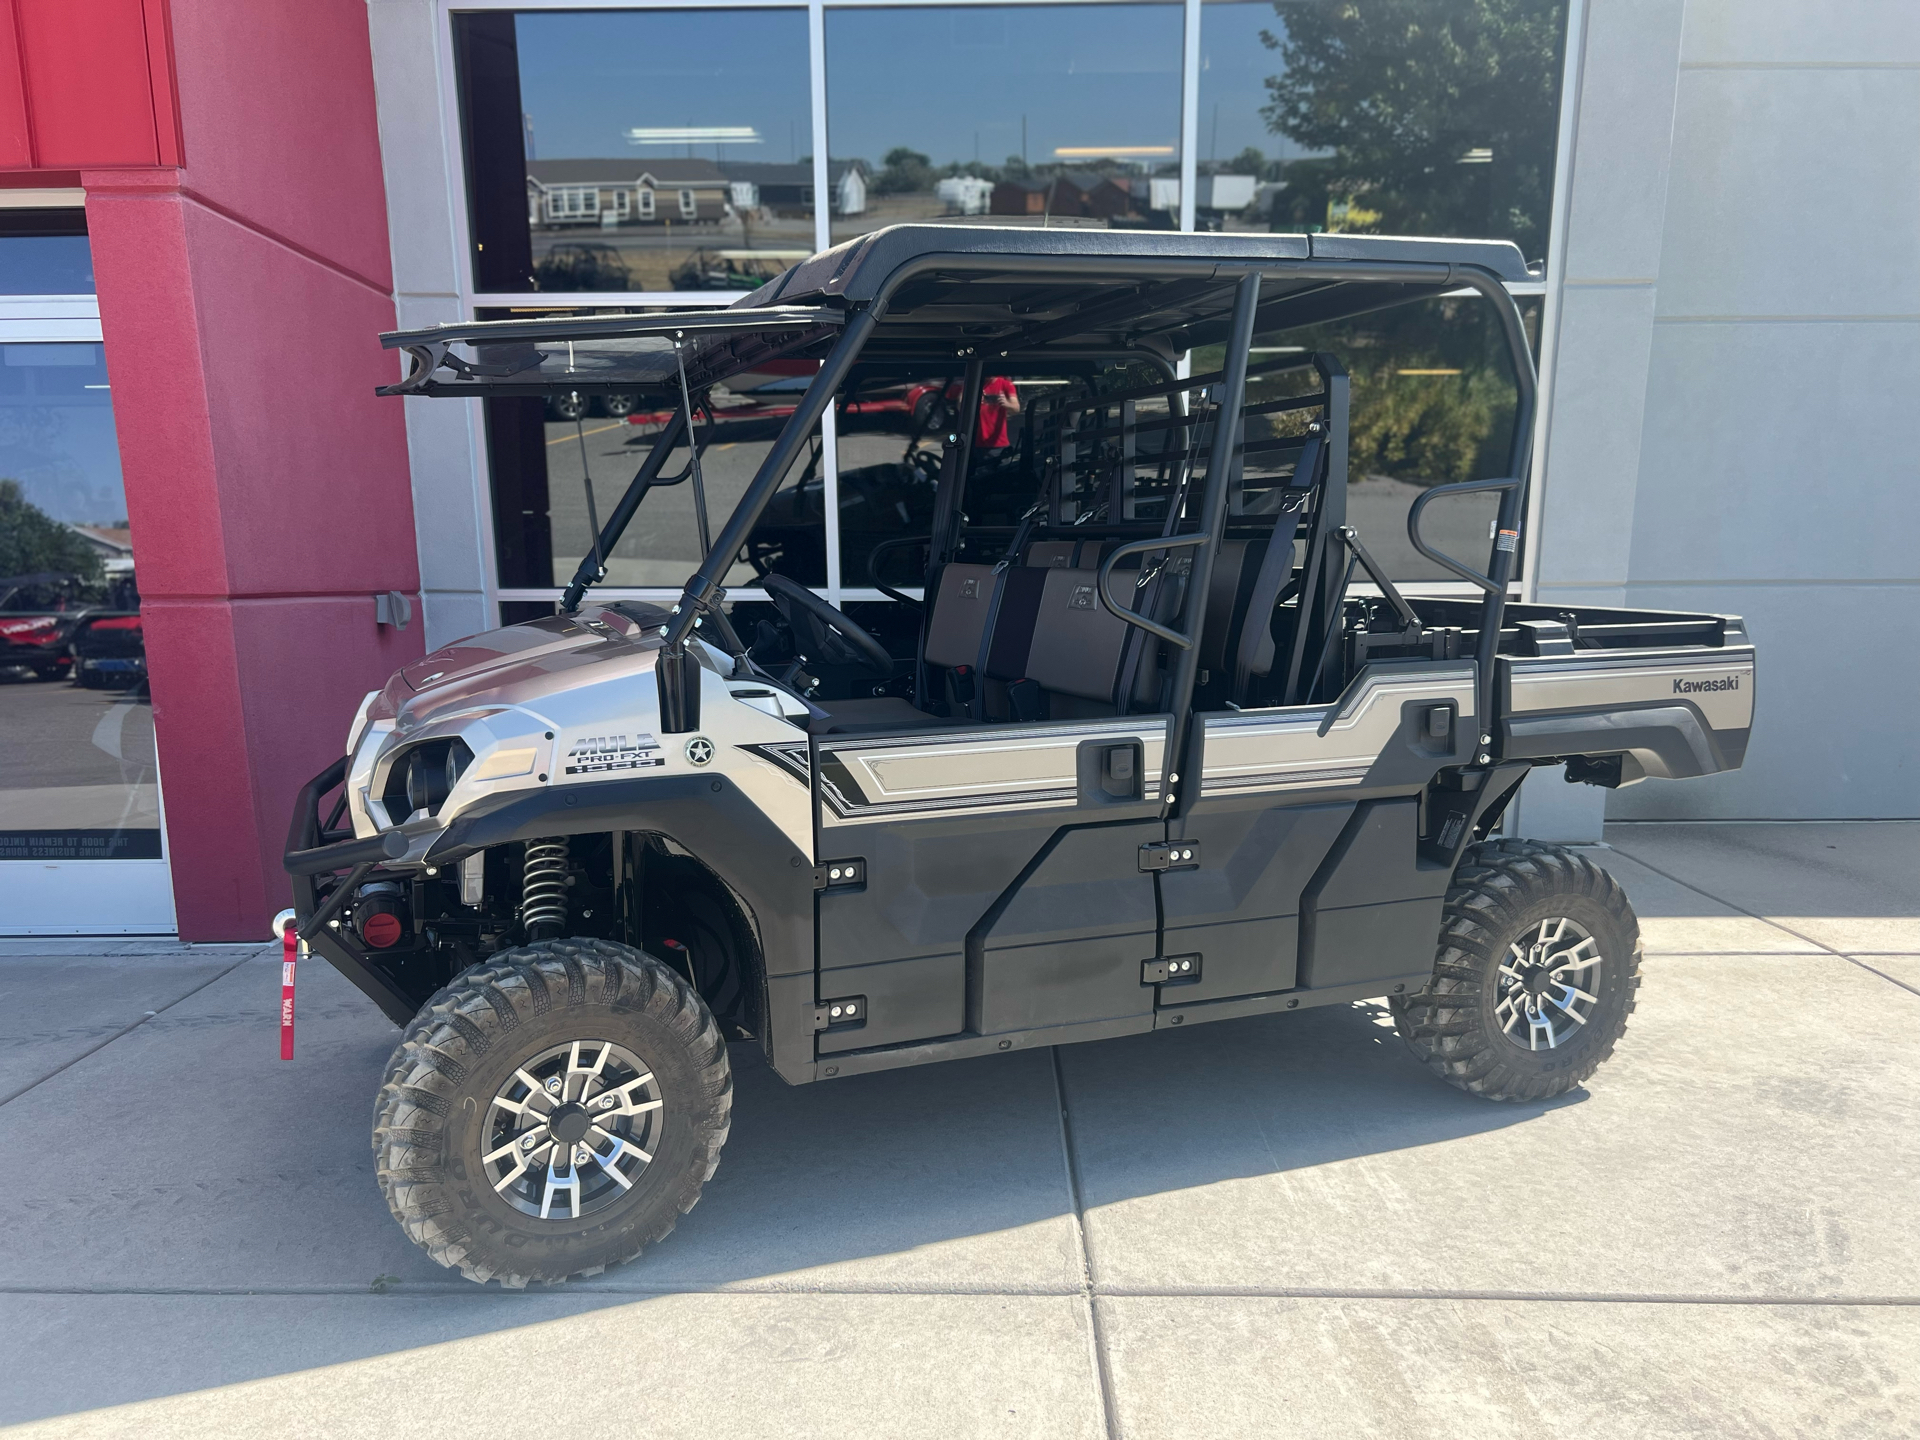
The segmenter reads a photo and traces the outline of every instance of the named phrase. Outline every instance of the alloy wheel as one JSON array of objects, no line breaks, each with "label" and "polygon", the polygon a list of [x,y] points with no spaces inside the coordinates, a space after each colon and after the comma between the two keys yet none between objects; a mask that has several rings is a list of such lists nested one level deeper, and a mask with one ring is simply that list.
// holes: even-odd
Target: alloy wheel
[{"label": "alloy wheel", "polygon": [[648,1067],[630,1051],[609,1041],[585,1039],[550,1047],[518,1067],[492,1098],[483,1134],[482,1159],[491,1188],[516,1209],[541,1219],[578,1220],[614,1205],[627,1194],[658,1148],[664,1105],[658,1082]]},{"label": "alloy wheel", "polygon": [[1549,917],[1508,945],[1508,957],[1500,966],[1494,1015],[1508,1041],[1528,1051],[1554,1049],[1588,1023],[1599,1000],[1590,990],[1594,970],[1604,962],[1595,939],[1588,931],[1567,917]]}]

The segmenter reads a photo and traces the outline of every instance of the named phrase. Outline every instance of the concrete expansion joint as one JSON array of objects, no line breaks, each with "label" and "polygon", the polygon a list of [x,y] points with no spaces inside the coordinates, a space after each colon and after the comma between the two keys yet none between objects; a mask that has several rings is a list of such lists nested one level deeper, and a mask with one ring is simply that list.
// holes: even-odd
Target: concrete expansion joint
[{"label": "concrete expansion joint", "polygon": [[1102,1327],[1090,1250],[1087,1239],[1082,1187],[1058,1046],[1050,1048],[1050,1061],[1059,1116],[1063,1159],[1072,1207],[1073,1229],[1081,1267],[1081,1291],[1088,1321],[1093,1372],[1108,1440],[1113,1440],[1121,1433],[1114,1402],[1115,1383],[1111,1371],[1111,1358]]},{"label": "concrete expansion joint", "polygon": [[472,1300],[549,1300],[562,1296],[573,1298],[693,1295],[750,1299],[836,1297],[928,1297],[1090,1298],[1104,1300],[1258,1299],[1381,1302],[1673,1305],[1821,1308],[1920,1308],[1920,1295],[1762,1293],[1758,1294],[1538,1291],[1462,1288],[1410,1289],[1275,1286],[1173,1285],[1118,1285],[1075,1286],[875,1284],[777,1284],[761,1282],[583,1284],[575,1286],[507,1290],[433,1280],[400,1281],[377,1293],[362,1285],[254,1286],[39,1286],[0,1283],[0,1295],[90,1298],[155,1297],[203,1298],[364,1296],[373,1300],[407,1296]]},{"label": "concrete expansion joint", "polygon": [[1845,961],[1919,997],[1920,988],[1865,963],[1856,956],[1834,948],[1773,918],[1767,917],[1702,889],[1626,850],[1615,847],[1617,853],[1650,871],[1694,893],[1714,901],[1817,948],[1826,955]]},{"label": "concrete expansion joint", "polygon": [[193,988],[155,1010],[151,1010],[40,1076],[0,1097],[0,1107],[4,1107],[156,1018],[161,1014],[206,989],[258,957],[260,951],[256,948]]}]

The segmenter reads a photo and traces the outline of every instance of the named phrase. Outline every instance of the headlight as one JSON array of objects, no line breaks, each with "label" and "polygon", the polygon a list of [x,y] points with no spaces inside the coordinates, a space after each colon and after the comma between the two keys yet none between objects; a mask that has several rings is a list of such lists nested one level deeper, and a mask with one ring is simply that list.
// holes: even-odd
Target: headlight
[{"label": "headlight", "polygon": [[389,816],[400,820],[422,812],[430,816],[435,814],[473,758],[472,751],[464,741],[455,738],[425,742],[411,748],[393,762],[382,798]]}]

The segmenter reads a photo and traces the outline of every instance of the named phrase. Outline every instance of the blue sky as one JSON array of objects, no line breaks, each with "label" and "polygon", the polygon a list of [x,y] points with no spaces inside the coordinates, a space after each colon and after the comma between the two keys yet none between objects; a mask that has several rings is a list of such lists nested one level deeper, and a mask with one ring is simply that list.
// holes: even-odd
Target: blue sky
[{"label": "blue sky", "polygon": [[[1027,7],[829,9],[826,18],[830,154],[878,161],[897,144],[920,150],[939,164],[977,158],[995,165],[1020,152],[1024,116],[1027,156],[1034,164],[1053,160],[1056,147],[1167,147],[1169,154],[1142,158],[1157,166],[1177,159],[1182,15],[1173,3]],[[544,158],[687,154],[686,147],[629,146],[623,132],[632,127],[752,126],[763,143],[696,147],[704,157],[785,162],[812,153],[805,12],[788,9],[625,12],[531,12],[517,16],[523,107],[531,118],[533,153]],[[1267,131],[1258,113],[1280,56],[1260,43],[1260,30],[1279,28],[1270,3],[1208,3],[1203,14],[1199,158],[1229,158],[1251,143],[1271,156],[1298,154],[1297,147]]]},{"label": "blue sky", "polygon": [[[724,145],[718,158],[783,163],[812,152],[805,10],[787,10],[520,13],[516,20],[523,108],[531,118],[535,153],[542,158],[595,158],[630,154],[640,157],[685,156],[685,146],[629,146],[623,132],[634,127],[751,126],[763,137],[763,143]],[[714,146],[694,150],[703,158],[716,158]]]},{"label": "blue sky", "polygon": [[1033,163],[1052,162],[1056,147],[1169,147],[1157,164],[1177,158],[1182,14],[1178,5],[1125,5],[829,10],[826,19],[830,154],[878,161],[892,146],[904,145],[927,154],[938,164],[975,159],[995,165],[1021,151],[1022,119],[1026,121],[1027,157]]}]

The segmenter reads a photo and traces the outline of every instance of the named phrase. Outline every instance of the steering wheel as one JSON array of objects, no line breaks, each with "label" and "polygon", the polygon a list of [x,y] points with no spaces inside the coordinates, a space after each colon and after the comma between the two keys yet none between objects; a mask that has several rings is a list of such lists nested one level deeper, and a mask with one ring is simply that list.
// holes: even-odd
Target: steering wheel
[{"label": "steering wheel", "polygon": [[894,671],[894,660],[881,643],[836,607],[832,606],[805,587],[780,574],[769,572],[760,581],[803,649],[813,657],[837,664],[862,666],[874,679],[890,679]]}]

